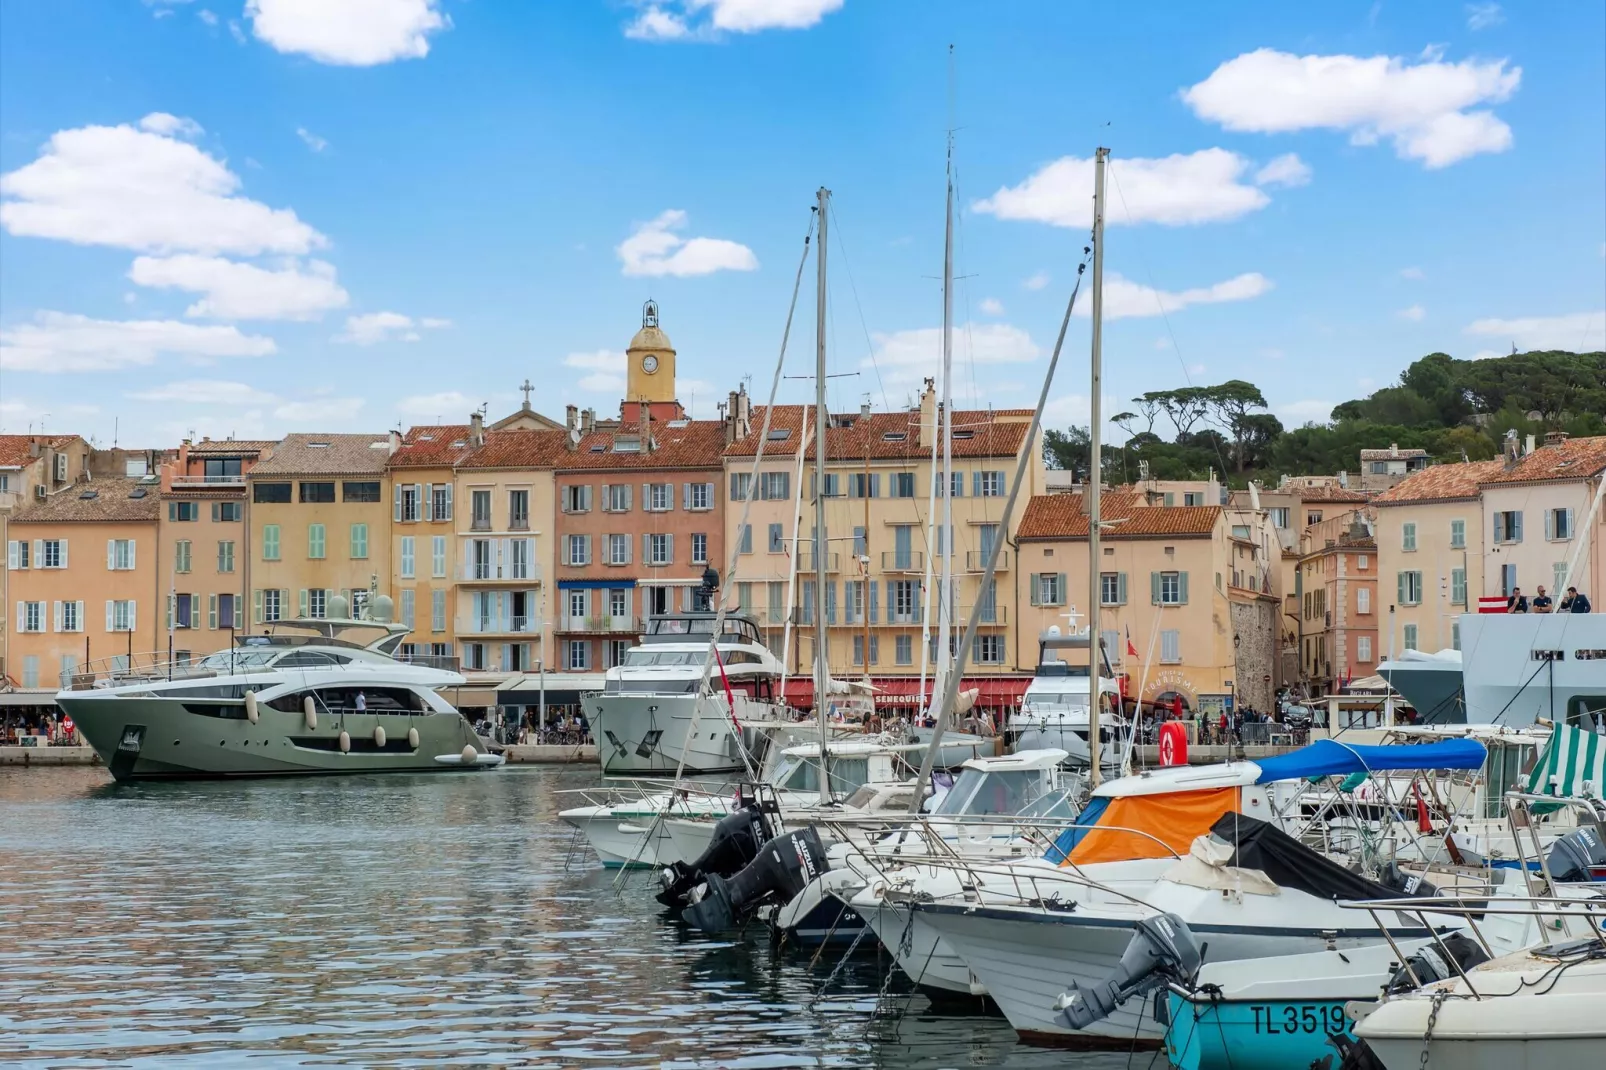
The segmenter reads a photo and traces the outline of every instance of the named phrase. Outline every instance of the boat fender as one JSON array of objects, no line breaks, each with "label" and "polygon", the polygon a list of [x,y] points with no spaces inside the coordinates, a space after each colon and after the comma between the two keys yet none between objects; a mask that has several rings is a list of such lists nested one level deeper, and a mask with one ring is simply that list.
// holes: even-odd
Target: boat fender
[{"label": "boat fender", "polygon": [[309,694],[303,698],[303,709],[305,722],[308,730],[315,730],[317,726],[317,717],[313,698]]},{"label": "boat fender", "polygon": [[409,727],[407,735],[407,740],[410,748],[415,749],[419,746],[420,738],[416,727]]},{"label": "boat fender", "polygon": [[339,750],[343,753],[349,753],[351,744],[350,736],[347,731],[343,730],[339,733],[338,740]]},{"label": "boat fender", "polygon": [[1104,1019],[1129,998],[1159,989],[1169,981],[1191,983],[1202,963],[1202,950],[1186,924],[1175,914],[1164,913],[1138,920],[1134,925],[1134,934],[1111,976],[1103,982],[1085,986],[1074,981],[1054,1006],[1061,1012],[1060,1021],[1071,1029],[1081,1031]]},{"label": "boat fender", "polygon": [[472,744],[466,744],[463,748],[460,756],[462,764],[469,765],[473,764],[477,761],[478,753]]},{"label": "boat fender", "polygon": [[386,744],[386,733],[383,725],[376,725],[373,731],[373,737],[375,745],[378,749],[383,749]]},{"label": "boat fender", "polygon": [[259,717],[259,712],[256,694],[253,690],[245,691],[244,700],[246,713],[248,721],[253,724],[258,723]]}]

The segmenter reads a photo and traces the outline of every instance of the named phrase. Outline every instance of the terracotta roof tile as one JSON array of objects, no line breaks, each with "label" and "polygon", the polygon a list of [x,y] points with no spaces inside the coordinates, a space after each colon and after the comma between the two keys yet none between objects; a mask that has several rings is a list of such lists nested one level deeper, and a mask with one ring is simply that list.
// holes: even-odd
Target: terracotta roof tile
[{"label": "terracotta roof tile", "polygon": [[[619,453],[615,448],[617,438],[640,440],[640,426],[636,423],[621,424],[617,429],[597,430],[583,436],[572,452],[563,445],[555,464],[558,470],[629,469],[684,469],[721,467],[725,446],[725,431],[723,421],[684,421],[682,426],[655,422],[650,425],[655,449]],[[531,434],[556,434],[561,444],[566,432],[527,432]]]},{"label": "terracotta roof tile", "polygon": [[[830,427],[827,432],[827,458],[846,461],[854,459],[901,460],[929,456],[929,445],[923,448],[919,442],[921,413],[917,410],[880,412],[863,417],[853,413],[851,427]],[[962,458],[1015,456],[1023,442],[1033,410],[1027,409],[999,410],[954,410],[953,457]],[[765,447],[765,456],[796,456],[805,405],[778,405],[771,423],[771,433],[784,430],[790,433],[784,440],[771,439]],[[762,405],[753,409],[751,434],[724,449],[727,456],[754,456],[765,417]],[[806,456],[813,457],[813,434]]]},{"label": "terracotta roof tile", "polygon": [[332,434],[299,433],[286,436],[276,447],[271,458],[258,462],[248,475],[252,479],[268,476],[334,475],[370,474],[383,472],[389,459],[389,438],[387,434]]},{"label": "terracotta roof tile", "polygon": [[78,435],[33,436],[25,435],[0,435],[0,468],[11,468],[24,467],[37,459],[31,453],[32,442],[38,441],[42,446],[61,448],[79,439]]},{"label": "terracotta roof tile", "polygon": [[1361,503],[1368,501],[1368,496],[1362,492],[1335,486],[1295,488],[1302,502],[1311,503]]},{"label": "terracotta roof tile", "polygon": [[[1214,531],[1222,514],[1221,506],[1185,506],[1181,507],[1141,507],[1107,516],[1101,536],[1104,540],[1180,537],[1207,537]],[[1077,496],[1055,494],[1034,496],[1028,504],[1018,529],[1019,539],[1084,539],[1088,538],[1089,522]],[[1105,512],[1101,501],[1101,515]]]},{"label": "terracotta roof tile", "polygon": [[52,494],[43,501],[35,501],[17,511],[10,520],[11,524],[28,523],[137,521],[157,521],[161,510],[159,482],[124,478],[101,478],[86,482],[74,483],[68,488]]},{"label": "terracotta roof tile", "polygon": [[1433,465],[1410,476],[1373,500],[1379,506],[1440,501],[1450,501],[1478,498],[1478,483],[1503,468],[1503,460]]},{"label": "terracotta roof tile", "polygon": [[454,466],[473,452],[468,442],[470,427],[466,424],[422,425],[411,427],[402,437],[402,446],[388,459],[389,468],[440,467]]},{"label": "terracotta roof tile", "polygon": [[554,469],[566,456],[567,431],[544,429],[540,430],[515,430],[486,432],[483,446],[468,452],[456,466],[465,469],[517,469],[521,468]]},{"label": "terracotta roof tile", "polygon": [[1505,469],[1503,459],[1495,474],[1480,481],[1483,485],[1574,480],[1597,474],[1606,468],[1606,435],[1586,438],[1569,439],[1559,444],[1544,446],[1519,459],[1517,464],[1509,470]]},{"label": "terracotta roof tile", "polygon": [[189,449],[190,455],[217,454],[226,454],[230,455],[243,453],[262,452],[278,445],[278,440],[239,440],[235,439],[213,440],[209,439],[191,443]]}]

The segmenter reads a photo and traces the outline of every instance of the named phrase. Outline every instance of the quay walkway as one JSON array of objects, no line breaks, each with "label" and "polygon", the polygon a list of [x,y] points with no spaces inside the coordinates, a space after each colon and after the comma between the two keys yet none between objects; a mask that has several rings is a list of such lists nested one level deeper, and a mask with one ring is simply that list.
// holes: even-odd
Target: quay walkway
[{"label": "quay walkway", "polygon": [[[51,767],[97,765],[102,764],[92,747],[63,745],[41,747],[7,745],[0,747],[0,766]],[[506,748],[505,755],[508,763],[555,764],[593,763],[598,760],[595,745],[513,745]]]}]

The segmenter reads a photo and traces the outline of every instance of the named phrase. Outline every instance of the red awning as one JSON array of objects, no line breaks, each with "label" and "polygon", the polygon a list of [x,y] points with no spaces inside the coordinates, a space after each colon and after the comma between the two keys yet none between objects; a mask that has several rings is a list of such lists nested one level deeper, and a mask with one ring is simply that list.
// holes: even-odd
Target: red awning
[{"label": "red awning", "polygon": [[[960,689],[978,689],[978,706],[993,708],[1018,706],[1032,677],[1028,676],[995,676],[965,677]],[[872,684],[876,688],[875,703],[877,707],[897,707],[914,708],[925,705],[933,684],[928,679],[923,696],[918,678],[872,678]],[[788,704],[801,709],[813,708],[813,681],[811,677],[788,679],[784,697]]]}]

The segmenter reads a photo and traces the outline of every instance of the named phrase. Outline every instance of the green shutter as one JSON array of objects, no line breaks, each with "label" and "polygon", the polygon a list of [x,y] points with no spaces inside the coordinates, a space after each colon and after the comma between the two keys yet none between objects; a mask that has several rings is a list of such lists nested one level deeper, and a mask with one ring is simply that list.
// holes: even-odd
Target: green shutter
[{"label": "green shutter", "polygon": [[1068,589],[1067,574],[1063,573],[1057,573],[1058,601],[1056,604],[1062,605],[1068,603]]},{"label": "green shutter", "polygon": [[1161,604],[1161,586],[1160,573],[1157,571],[1151,571],[1151,604],[1157,605]]},{"label": "green shutter", "polygon": [[1126,605],[1128,598],[1127,590],[1128,582],[1127,573],[1123,572],[1118,572],[1117,597],[1117,604]]},{"label": "green shutter", "polygon": [[1179,572],[1179,591],[1178,604],[1184,605],[1188,603],[1189,599],[1189,574],[1186,570]]},{"label": "green shutter", "polygon": [[253,623],[259,624],[263,622],[264,604],[264,595],[262,589],[257,589],[253,591]]},{"label": "green shutter", "polygon": [[1406,596],[1407,585],[1405,572],[1399,572],[1397,575],[1397,603],[1402,605],[1408,604]]}]

